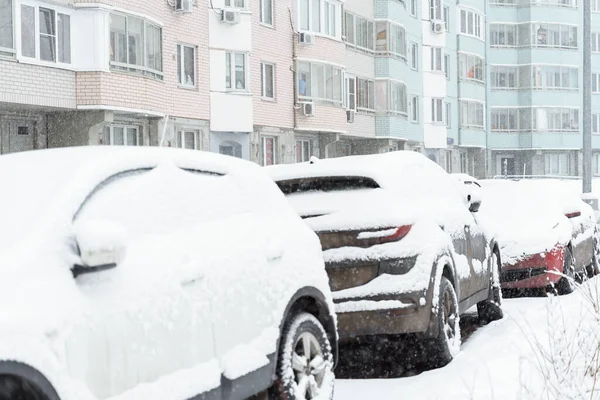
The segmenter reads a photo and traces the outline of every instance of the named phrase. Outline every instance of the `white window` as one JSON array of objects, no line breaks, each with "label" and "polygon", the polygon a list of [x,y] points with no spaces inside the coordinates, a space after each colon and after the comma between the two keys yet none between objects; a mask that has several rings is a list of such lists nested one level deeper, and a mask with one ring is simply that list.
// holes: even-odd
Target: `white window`
[{"label": "white window", "polygon": [[13,0],[0,0],[0,55],[11,55],[15,53],[14,42],[13,25]]},{"label": "white window", "polygon": [[375,100],[375,106],[377,111],[384,113],[401,114],[407,117],[408,113],[408,103],[406,87],[405,83],[396,81],[392,81],[388,79],[381,79],[376,81],[376,91],[378,94]]},{"label": "white window", "polygon": [[297,64],[297,78],[298,96],[299,100],[319,101],[336,105],[342,106],[343,80],[343,73],[341,69],[328,64],[315,63],[300,61]]},{"label": "white window", "polygon": [[225,7],[232,8],[239,8],[241,9],[246,8],[246,1],[244,0],[225,0],[224,5],[225,3]]},{"label": "white window", "polygon": [[444,57],[444,72],[447,79],[450,79],[449,69],[450,67],[450,58],[448,54],[445,54]]},{"label": "white window", "polygon": [[600,0],[591,0],[591,11],[594,12],[600,12]]},{"label": "white window", "polygon": [[414,70],[418,70],[418,44],[416,43],[411,43],[411,68]]},{"label": "white window", "polygon": [[482,19],[481,15],[475,12],[470,10],[460,9],[460,33],[478,38],[483,39],[484,28],[482,25]]},{"label": "white window", "polygon": [[200,136],[200,132],[196,130],[177,130],[177,147],[187,149],[200,150],[201,148]]},{"label": "white window", "polygon": [[180,85],[190,87],[195,87],[196,83],[196,66],[195,47],[181,44],[177,44],[177,49],[178,73],[178,81]]},{"label": "white window", "polygon": [[446,151],[445,154],[445,169],[447,173],[452,173],[452,155],[451,151]]},{"label": "white window", "polygon": [[443,52],[443,48],[439,47],[431,47],[431,71],[443,71],[443,58],[442,56]]},{"label": "white window", "polygon": [[474,101],[460,101],[460,118],[461,128],[467,128],[484,129],[484,104],[480,102]]},{"label": "white window", "polygon": [[346,76],[345,81],[346,95],[345,104],[347,109],[352,110],[356,110],[357,100],[356,92],[357,86],[355,77]]},{"label": "white window", "polygon": [[113,70],[122,70],[132,72],[136,72],[159,79],[163,78],[162,69],[162,29],[140,18],[116,14],[110,14],[110,65]]},{"label": "white window", "polygon": [[569,160],[570,158],[568,153],[546,153],[545,156],[545,175],[569,175]]},{"label": "white window", "polygon": [[518,88],[517,84],[517,80],[518,68],[511,66],[491,66],[491,88],[508,89],[514,89]]},{"label": "white window", "polygon": [[142,145],[142,140],[138,126],[122,125],[118,125],[113,125],[105,126],[101,143],[105,145],[114,145],[137,146]]},{"label": "white window", "polygon": [[467,153],[463,152],[460,152],[460,172],[463,173],[467,173],[468,171],[468,158]]},{"label": "white window", "polygon": [[443,99],[441,98],[433,98],[431,102],[431,107],[432,112],[431,115],[431,119],[433,123],[443,123]]},{"label": "white window", "polygon": [[261,97],[269,99],[275,99],[275,65],[271,63],[261,62]]},{"label": "white window", "polygon": [[592,93],[600,93],[600,74],[598,73],[593,73],[592,76]]},{"label": "white window", "polygon": [[592,51],[595,52],[600,52],[600,33],[592,33]]},{"label": "white window", "polygon": [[451,128],[451,103],[447,102],[445,104],[445,120],[447,128]]},{"label": "white window", "polygon": [[376,21],[376,51],[380,53],[396,55],[406,59],[407,54],[406,33],[404,27],[388,21]]},{"label": "white window", "polygon": [[459,78],[466,80],[472,80],[480,82],[484,82],[484,73],[483,68],[484,62],[483,58],[471,54],[459,53]]},{"label": "white window", "polygon": [[490,34],[490,46],[507,47],[513,47],[517,45],[517,25],[513,24],[489,24]]},{"label": "white window", "polygon": [[600,175],[600,153],[594,153],[592,156],[593,166],[592,164],[593,170],[593,175],[596,176]]},{"label": "white window", "polygon": [[273,9],[274,11],[273,4],[274,0],[260,0],[260,21],[261,23],[269,26],[273,26]]},{"label": "white window", "polygon": [[234,90],[243,91],[247,90],[247,57],[245,53],[225,52],[226,60],[226,69],[225,73],[226,77],[226,88],[229,90]]},{"label": "white window", "polygon": [[358,86],[358,108],[361,110],[371,111],[375,110],[375,100],[374,96],[375,88],[375,81],[361,78],[358,78],[357,82]]},{"label": "white window", "polygon": [[418,122],[419,120],[419,105],[418,96],[411,96],[410,101],[410,112],[411,122]]},{"label": "white window", "polygon": [[301,31],[307,31],[315,33],[320,33],[337,38],[340,30],[337,28],[341,26],[341,9],[339,1],[327,0],[298,0],[298,10],[299,26]]},{"label": "white window", "polygon": [[[71,56],[70,15],[59,13],[52,9],[37,6],[21,5],[21,54],[25,57],[33,58],[47,62],[71,64]],[[12,42],[12,33],[10,39]]]},{"label": "white window", "polygon": [[574,67],[566,67],[546,65],[530,65],[519,67],[519,81],[528,87],[539,89],[568,90],[573,90],[578,89],[578,68]]},{"label": "white window", "polygon": [[362,49],[373,51],[375,48],[374,39],[375,35],[374,31],[375,29],[375,25],[374,21],[346,12],[345,15],[345,31],[346,43],[350,44]]},{"label": "white window", "polygon": [[436,20],[441,21],[442,19],[442,0],[429,0],[430,12],[429,11],[430,19],[432,20]]},{"label": "white window", "polygon": [[600,114],[596,113],[595,112],[592,116],[592,133],[596,134],[600,134]]},{"label": "white window", "polygon": [[297,139],[295,144],[296,154],[296,162],[305,162],[309,161],[312,154],[312,141],[308,139]]},{"label": "white window", "polygon": [[222,154],[234,157],[241,158],[242,158],[242,148],[241,144],[235,141],[226,141],[219,144],[219,154]]},{"label": "white window", "polygon": [[519,25],[519,44],[537,47],[573,48],[578,48],[578,26],[559,24],[535,23]]},{"label": "white window", "polygon": [[406,85],[403,83],[392,81],[390,81],[389,111],[398,113],[407,114],[407,102]]},{"label": "white window", "polygon": [[416,17],[417,15],[417,0],[409,0],[409,11],[411,16]]},{"label": "white window", "polygon": [[443,18],[446,32],[450,31],[449,30],[449,12],[450,14],[449,8],[448,6],[444,6],[443,11]]},{"label": "white window", "polygon": [[269,136],[262,136],[261,140],[262,142],[262,165],[267,166],[276,164],[276,138]]},{"label": "white window", "polygon": [[491,127],[492,131],[509,132],[514,132],[519,130],[518,124],[519,116],[519,109],[515,108],[492,108],[491,113]]}]

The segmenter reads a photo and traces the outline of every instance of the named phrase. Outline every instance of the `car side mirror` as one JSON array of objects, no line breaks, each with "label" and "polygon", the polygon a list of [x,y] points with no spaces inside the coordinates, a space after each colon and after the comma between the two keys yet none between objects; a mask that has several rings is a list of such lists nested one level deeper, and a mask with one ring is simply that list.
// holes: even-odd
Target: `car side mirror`
[{"label": "car side mirror", "polygon": [[79,254],[80,262],[73,266],[72,270],[74,277],[85,274],[92,273],[114,268],[125,259],[126,251],[126,234],[124,229],[120,225],[106,221],[77,221],[73,227],[74,238]]},{"label": "car side mirror", "polygon": [[471,200],[469,207],[469,211],[473,213],[478,212],[479,208],[480,208],[481,202],[480,200],[473,200],[472,202]]}]

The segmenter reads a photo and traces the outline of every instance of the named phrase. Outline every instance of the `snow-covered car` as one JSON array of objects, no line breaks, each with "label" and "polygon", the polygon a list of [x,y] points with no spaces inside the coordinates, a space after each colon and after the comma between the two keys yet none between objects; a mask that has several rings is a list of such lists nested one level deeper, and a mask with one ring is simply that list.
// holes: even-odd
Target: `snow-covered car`
[{"label": "snow-covered car", "polygon": [[442,168],[424,156],[414,152],[400,151],[381,155],[355,156],[311,161],[306,163],[266,167],[270,175],[305,222],[319,235],[337,313],[340,340],[346,342],[358,337],[415,333],[432,346],[431,364],[442,365],[450,361],[460,347],[459,315],[476,304],[480,317],[488,321],[502,318],[501,297],[498,281],[500,254],[494,240],[484,232],[475,217],[480,202],[468,200],[459,186]]},{"label": "snow-covered car", "polygon": [[0,222],[0,398],[36,400],[186,400],[203,393],[203,399],[241,399],[267,390],[280,399],[332,398],[337,339],[335,313],[318,238],[295,213],[271,179],[257,165],[236,158],[188,150],[107,146],[33,151],[0,157]]},{"label": "snow-covered car", "polygon": [[493,179],[479,181],[485,202],[480,211],[480,216],[493,227],[502,252],[502,261],[501,284],[503,288],[525,289],[542,288],[554,285],[559,294],[570,294],[575,288],[574,280],[586,274],[592,276],[597,272],[596,245],[596,220],[593,209],[581,199],[580,192],[571,189],[572,183],[554,179],[534,179],[512,180]]}]

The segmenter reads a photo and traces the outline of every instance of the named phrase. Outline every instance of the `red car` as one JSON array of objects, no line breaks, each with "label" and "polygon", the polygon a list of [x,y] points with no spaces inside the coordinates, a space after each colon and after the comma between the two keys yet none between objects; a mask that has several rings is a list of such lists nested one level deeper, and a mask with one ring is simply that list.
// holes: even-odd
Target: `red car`
[{"label": "red car", "polygon": [[492,227],[499,243],[502,256],[501,283],[502,289],[526,289],[554,287],[559,294],[570,294],[575,288],[575,281],[587,275],[591,277],[598,272],[598,263],[596,255],[597,241],[596,237],[597,227],[593,209],[581,199],[576,190],[566,182],[554,179],[527,179],[518,181],[510,180],[483,180],[470,182],[476,186],[485,200],[482,204],[480,218],[486,219],[487,225]]}]

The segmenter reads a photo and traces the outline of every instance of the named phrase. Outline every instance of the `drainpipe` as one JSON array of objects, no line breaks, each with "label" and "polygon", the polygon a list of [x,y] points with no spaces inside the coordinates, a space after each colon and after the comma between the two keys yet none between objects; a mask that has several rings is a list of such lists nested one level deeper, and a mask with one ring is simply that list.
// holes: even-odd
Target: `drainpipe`
[{"label": "drainpipe", "polygon": [[293,18],[293,13],[291,7],[288,8],[290,20],[290,24],[292,31],[292,64],[291,69],[293,76],[293,94],[294,98],[293,107],[293,121],[294,137],[295,135],[295,130],[297,126],[297,118],[296,111],[298,106],[297,103],[297,80],[295,64],[297,55],[297,41]]},{"label": "drainpipe", "polygon": [[485,117],[484,121],[485,143],[484,166],[484,172],[483,176],[484,178],[488,176],[488,154],[490,151],[488,145],[489,125],[489,114],[488,91],[490,86],[489,79],[490,74],[489,73],[488,47],[489,39],[488,25],[487,1],[484,1],[485,35],[484,47],[485,69]]}]

